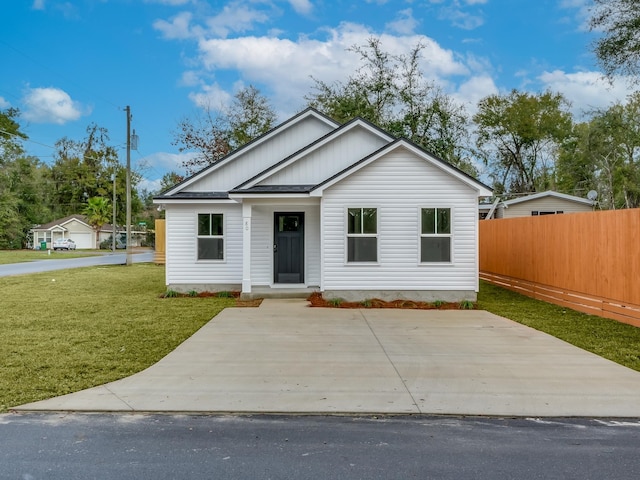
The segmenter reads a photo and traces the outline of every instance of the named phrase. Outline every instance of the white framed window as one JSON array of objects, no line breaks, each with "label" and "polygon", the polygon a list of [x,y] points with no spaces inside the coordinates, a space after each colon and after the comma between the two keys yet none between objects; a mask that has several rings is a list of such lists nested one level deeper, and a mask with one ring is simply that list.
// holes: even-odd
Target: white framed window
[{"label": "white framed window", "polygon": [[202,214],[198,214],[197,237],[197,260],[224,260],[224,214],[210,213]]},{"label": "white framed window", "polygon": [[38,243],[43,242],[51,243],[52,239],[52,235],[50,231],[46,232],[38,232],[37,235],[37,241]]},{"label": "white framed window", "polygon": [[360,262],[377,262],[378,245],[377,224],[377,208],[347,208],[347,262],[351,263]]},{"label": "white framed window", "polygon": [[451,229],[452,223],[451,208],[421,208],[420,263],[451,263],[451,252],[452,238]]}]

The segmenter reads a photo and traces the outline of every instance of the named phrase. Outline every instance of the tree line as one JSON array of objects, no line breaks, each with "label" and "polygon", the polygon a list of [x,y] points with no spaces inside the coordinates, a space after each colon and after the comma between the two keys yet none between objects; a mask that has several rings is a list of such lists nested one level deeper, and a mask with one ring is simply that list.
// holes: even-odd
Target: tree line
[{"label": "tree line", "polygon": [[[603,209],[640,207],[640,92],[606,108],[585,113],[585,119],[577,121],[571,116],[569,102],[560,93],[549,91],[535,93],[518,91],[490,95],[479,101],[472,115],[439,86],[428,79],[420,68],[424,46],[418,43],[407,55],[397,55],[386,52],[379,38],[370,38],[365,44],[353,46],[350,51],[359,58],[361,66],[342,81],[327,83],[316,78],[304,103],[343,123],[359,116],[397,136],[409,140],[464,171],[489,183],[501,198],[551,189],[583,197],[591,190],[598,192],[598,206]],[[72,214],[86,213],[94,225],[99,226],[111,220],[112,177],[116,178],[117,223],[125,223],[125,170],[117,160],[117,151],[110,142],[107,130],[94,124],[88,125],[84,140],[61,138],[55,145],[54,161],[50,164],[26,153],[23,144],[28,136],[22,131],[17,108],[0,109],[0,248],[22,248],[32,226]],[[222,108],[204,108],[202,113],[179,121],[172,141],[180,151],[194,153],[182,165],[188,175],[218,161],[231,151],[273,128],[277,116],[268,99],[252,85],[237,92],[230,106]],[[640,0],[595,0],[590,21],[591,29],[602,33],[592,47],[600,64],[609,79],[618,74],[628,75],[636,85],[640,80]],[[132,172],[132,213],[136,220],[153,220],[152,192],[138,192],[139,174]],[[185,178],[179,172],[169,172],[163,177],[160,191],[165,190]]]},{"label": "tree line", "polygon": [[[505,198],[552,189],[564,193],[585,197],[591,189],[598,193],[599,209],[631,208],[640,206],[640,93],[633,94],[623,103],[617,103],[604,109],[585,112],[583,121],[574,121],[568,100],[560,93],[549,91],[534,93],[515,90],[505,93],[490,95],[480,100],[472,115],[434,82],[428,81],[420,67],[423,46],[419,43],[407,55],[395,55],[385,51],[379,38],[370,38],[366,44],[352,47],[352,52],[359,56],[361,66],[345,80],[329,84],[315,78],[312,91],[304,98],[306,103],[342,123],[359,116],[399,137],[405,138],[473,176],[479,177],[493,187],[496,195]],[[206,108],[204,115],[180,120],[173,142],[183,151],[197,152],[183,166],[189,175],[217,161],[235,148],[274,127],[275,111],[267,99],[252,85],[238,92],[228,110]],[[173,171],[162,180],[167,188],[183,177]]]},{"label": "tree line", "polygon": [[[53,162],[46,163],[26,152],[22,143],[29,138],[22,130],[19,121],[19,111],[13,107],[0,111],[0,249],[17,249],[26,245],[29,232],[33,226],[74,214],[87,214],[91,222],[97,226],[112,222],[112,203],[115,175],[115,186],[117,214],[116,223],[121,225],[125,223],[126,194],[126,170],[118,161],[116,148],[111,144],[107,130],[94,124],[88,125],[85,139],[75,140],[64,137],[55,143]],[[138,217],[145,212],[144,196],[134,188],[132,194],[132,211]],[[135,186],[140,182],[140,175],[133,171],[131,184]]]}]

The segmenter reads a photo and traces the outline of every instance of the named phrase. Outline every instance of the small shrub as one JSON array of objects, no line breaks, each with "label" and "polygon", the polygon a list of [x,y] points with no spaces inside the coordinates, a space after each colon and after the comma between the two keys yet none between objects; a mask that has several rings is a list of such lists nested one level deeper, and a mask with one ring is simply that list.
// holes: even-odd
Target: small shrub
[{"label": "small shrub", "polygon": [[439,308],[443,306],[445,302],[441,300],[437,300],[433,302],[433,305],[435,308]]},{"label": "small shrub", "polygon": [[328,300],[329,305],[330,305],[333,307],[338,307],[342,304],[343,300],[344,299],[338,298],[335,298]]},{"label": "small shrub", "polygon": [[366,308],[370,308],[372,305],[372,301],[369,299],[365,299],[365,300],[361,302],[361,305]]},{"label": "small shrub", "polygon": [[198,292],[194,290],[192,290],[188,292],[188,296],[191,297],[196,297],[198,296]]},{"label": "small shrub", "polygon": [[179,296],[178,292],[173,290],[167,290],[164,295],[164,298],[175,298]]},{"label": "small shrub", "polygon": [[467,310],[474,309],[475,307],[474,302],[467,300],[460,302],[459,307],[460,309]]},{"label": "small shrub", "polygon": [[217,293],[217,297],[222,298],[233,298],[233,293],[228,291],[221,291]]}]

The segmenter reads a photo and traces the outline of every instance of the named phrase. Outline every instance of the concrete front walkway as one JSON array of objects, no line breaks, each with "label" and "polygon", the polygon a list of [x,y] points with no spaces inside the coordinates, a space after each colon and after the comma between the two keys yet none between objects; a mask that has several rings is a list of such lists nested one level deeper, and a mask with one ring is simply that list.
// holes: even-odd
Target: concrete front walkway
[{"label": "concrete front walkway", "polygon": [[357,310],[310,308],[304,300],[265,300],[260,308],[229,308],[220,314],[156,365],[131,377],[77,393],[21,406],[16,411],[164,412],[219,412],[432,414],[538,416],[640,417],[640,374],[527,327],[483,311],[426,311],[367,309]]}]

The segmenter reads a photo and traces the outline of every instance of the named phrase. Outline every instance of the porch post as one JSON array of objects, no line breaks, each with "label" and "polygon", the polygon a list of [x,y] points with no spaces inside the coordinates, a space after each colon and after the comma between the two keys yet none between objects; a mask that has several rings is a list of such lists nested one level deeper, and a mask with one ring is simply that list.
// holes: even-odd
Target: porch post
[{"label": "porch post", "polygon": [[243,224],[242,228],[243,232],[243,263],[242,286],[242,294],[251,294],[251,227],[252,205],[245,202],[242,205],[243,219]]}]

